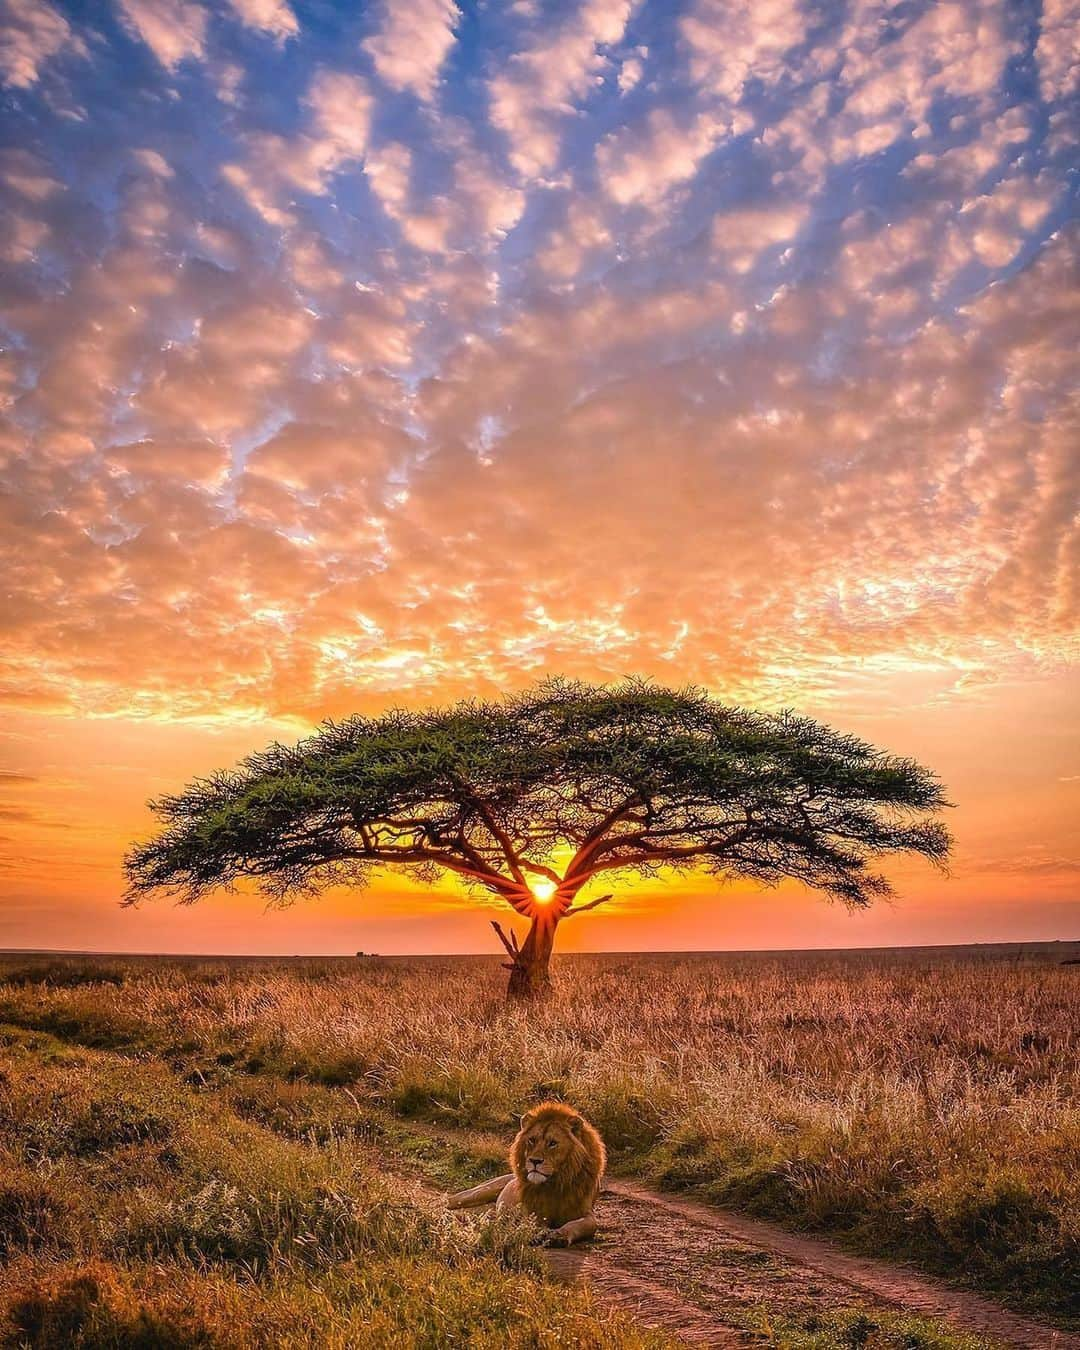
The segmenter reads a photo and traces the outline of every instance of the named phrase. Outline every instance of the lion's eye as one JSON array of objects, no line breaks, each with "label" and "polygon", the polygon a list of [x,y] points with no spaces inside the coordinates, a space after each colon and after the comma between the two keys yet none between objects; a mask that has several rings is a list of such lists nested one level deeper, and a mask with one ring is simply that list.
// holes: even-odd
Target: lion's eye
[{"label": "lion's eye", "polygon": [[549,1141],[547,1145],[548,1150],[551,1150],[555,1148],[555,1141]]}]

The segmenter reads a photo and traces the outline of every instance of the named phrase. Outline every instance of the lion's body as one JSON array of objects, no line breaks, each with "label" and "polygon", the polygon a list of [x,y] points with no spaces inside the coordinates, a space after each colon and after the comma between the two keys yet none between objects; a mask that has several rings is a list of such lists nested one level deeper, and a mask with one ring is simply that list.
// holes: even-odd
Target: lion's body
[{"label": "lion's body", "polygon": [[545,1102],[526,1113],[510,1151],[511,1173],[450,1198],[450,1208],[462,1208],[496,1201],[499,1212],[517,1204],[551,1231],[551,1240],[568,1244],[593,1235],[597,1226],[593,1213],[606,1163],[604,1144],[594,1127],[572,1108],[559,1102]]}]

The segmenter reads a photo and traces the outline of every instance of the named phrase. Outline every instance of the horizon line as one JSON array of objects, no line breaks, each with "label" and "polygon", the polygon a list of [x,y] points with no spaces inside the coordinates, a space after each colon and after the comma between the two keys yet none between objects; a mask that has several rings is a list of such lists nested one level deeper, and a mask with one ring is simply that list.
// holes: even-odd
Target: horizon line
[{"label": "horizon line", "polygon": [[[633,949],[596,950],[553,953],[554,960],[585,956],[706,956],[828,954],[835,953],[925,951],[973,948],[1000,948],[1080,945],[1079,935],[1075,937],[985,941],[812,947]],[[478,958],[502,959],[495,951],[382,953],[364,951],[271,953],[241,952],[119,951],[107,949],[7,947],[0,949],[0,958],[14,956],[93,957],[161,959],[245,960],[355,960],[361,957],[388,960]]]}]

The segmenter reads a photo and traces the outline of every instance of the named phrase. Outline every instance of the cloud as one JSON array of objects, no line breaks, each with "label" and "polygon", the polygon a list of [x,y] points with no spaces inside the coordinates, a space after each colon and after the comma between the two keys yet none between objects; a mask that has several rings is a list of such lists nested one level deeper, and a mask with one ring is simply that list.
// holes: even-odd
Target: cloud
[{"label": "cloud", "polygon": [[1055,875],[1070,878],[1080,873],[1080,859],[1053,853],[1043,848],[1014,856],[996,857],[979,861],[975,868],[979,872],[1030,876]]},{"label": "cloud", "polygon": [[200,59],[204,56],[208,18],[206,10],[194,0],[118,0],[120,9],[133,33],[148,46],[162,66],[172,73],[184,59]]},{"label": "cloud", "polygon": [[1064,100],[1074,95],[1080,87],[1080,19],[1075,0],[1044,0],[1035,55],[1039,73],[1040,89],[1043,100],[1048,103]]},{"label": "cloud", "polygon": [[14,806],[6,806],[0,805],[0,820],[14,825],[23,826],[30,825],[40,828],[57,829],[64,830],[72,828],[70,823],[52,818],[42,814],[34,809]]},{"label": "cloud", "polygon": [[936,94],[947,93],[954,98],[981,98],[997,92],[1006,60],[1022,50],[1019,35],[1010,31],[1006,7],[995,0],[973,4],[947,2],[935,5],[893,29],[891,43],[880,42],[881,27],[890,28],[893,20],[886,7],[874,0],[857,6],[839,47],[843,52],[841,83],[848,91],[844,111],[867,123],[899,113],[921,122]]},{"label": "cloud", "polygon": [[713,247],[728,256],[735,271],[741,273],[747,271],[759,254],[778,245],[787,244],[794,240],[808,219],[811,210],[806,202],[782,202],[764,206],[746,207],[719,214],[714,218],[712,229]]},{"label": "cloud", "polygon": [[44,203],[63,190],[61,182],[52,174],[46,162],[29,150],[14,147],[0,151],[0,182],[20,198],[30,203]]},{"label": "cloud", "polygon": [[[785,114],[764,131],[773,144],[786,142],[800,153],[804,172],[816,184],[821,182],[826,165],[873,157],[905,141],[924,142],[931,133],[931,112],[936,100],[948,99],[980,121],[992,114],[1001,92],[1006,63],[1023,51],[1024,37],[1016,15],[997,0],[934,4],[919,12],[903,12],[874,0],[862,0],[852,7],[832,49],[811,49],[798,69],[804,91],[794,97]],[[833,64],[839,66],[835,78],[825,73]]]},{"label": "cloud", "polygon": [[[731,698],[825,708],[926,679],[962,698],[1075,662],[1080,552],[1072,384],[1076,238],[1065,223],[1065,168],[1036,94],[1001,82],[1018,30],[1009,11],[981,5],[964,31],[953,6],[899,11],[861,3],[825,24],[804,9],[732,10],[726,50],[705,30],[721,11],[695,3],[683,13],[589,0],[542,19],[523,5],[469,15],[470,53],[492,103],[440,94],[463,63],[416,43],[421,63],[388,75],[397,11],[380,11],[380,50],[361,51],[346,24],[331,70],[308,33],[279,52],[225,24],[173,31],[163,65],[201,55],[184,77],[204,98],[155,89],[139,119],[113,119],[89,62],[67,77],[91,115],[85,123],[38,99],[21,117],[28,146],[0,157],[9,343],[0,388],[0,557],[6,592],[0,701],[7,709],[164,719],[298,717],[517,686],[543,671],[701,681]],[[225,63],[244,97],[217,102]]]},{"label": "cloud", "polygon": [[637,87],[642,78],[648,56],[648,46],[640,45],[632,54],[625,58],[619,69],[618,78],[618,86],[621,94],[627,94]]},{"label": "cloud", "polygon": [[[915,156],[904,169],[904,177],[909,179],[919,188],[943,199],[962,199],[1009,160],[1014,159],[1029,139],[1032,127],[1031,113],[1026,109],[1012,106],[995,119],[986,119],[974,127],[976,134],[948,149],[933,148]],[[962,119],[958,119],[962,130],[968,129]]]},{"label": "cloud", "polygon": [[371,481],[382,482],[395,459],[389,451],[395,443],[400,455],[404,439],[399,432],[396,437],[375,419],[364,425],[354,425],[346,429],[301,422],[290,423],[262,445],[247,459],[246,472],[268,480],[291,491],[319,495],[339,492],[342,482],[348,482],[354,491],[359,488],[366,494]]},{"label": "cloud", "polygon": [[1012,262],[1031,233],[1046,220],[1060,191],[1060,185],[1045,175],[1032,179],[1021,173],[1001,182],[989,192],[965,202],[951,226],[948,247],[958,266],[974,258],[986,267],[1003,268]]},{"label": "cloud", "polygon": [[523,191],[501,179],[487,156],[478,151],[467,129],[447,119],[429,148],[437,152],[452,180],[446,192],[424,193],[417,185],[417,160],[410,148],[400,142],[387,142],[372,151],[365,162],[365,173],[373,191],[388,216],[395,221],[405,241],[422,252],[441,254],[465,248],[486,248],[512,231],[524,211],[525,197]]},{"label": "cloud", "polygon": [[297,35],[300,29],[295,15],[286,0],[228,0],[236,16],[247,26],[270,35],[279,43]]},{"label": "cloud", "polygon": [[223,482],[229,469],[229,456],[224,446],[212,441],[173,441],[158,439],[108,447],[103,457],[105,465],[116,472],[129,475],[140,482],[164,478],[179,480],[202,487],[212,487]]},{"label": "cloud", "polygon": [[408,146],[400,142],[386,142],[373,151],[366,165],[366,175],[375,193],[389,214],[396,218],[402,216],[409,200],[413,158],[412,152]]},{"label": "cloud", "polygon": [[748,82],[753,79],[766,84],[774,83],[789,70],[784,56],[803,41],[808,21],[801,6],[794,0],[765,0],[752,6],[743,5],[736,0],[694,0],[678,22],[679,35],[687,53],[690,78],[710,95],[732,104],[739,101]]},{"label": "cloud", "polygon": [[18,89],[29,89],[39,80],[43,67],[51,58],[66,52],[83,58],[88,54],[84,40],[74,32],[67,19],[46,0],[0,0],[0,79],[7,86]]},{"label": "cloud", "polygon": [[572,279],[581,269],[586,258],[610,245],[612,236],[610,226],[603,211],[597,204],[570,195],[566,201],[564,218],[560,225],[550,231],[544,244],[537,252],[536,259],[539,266],[553,278]]},{"label": "cloud", "polygon": [[371,56],[380,80],[395,90],[409,89],[421,99],[431,101],[434,97],[440,72],[454,43],[454,27],[460,18],[460,11],[453,0],[415,0],[406,6],[389,1],[383,5],[380,29],[362,44]]},{"label": "cloud", "polygon": [[359,76],[323,68],[315,73],[304,101],[309,116],[305,130],[292,136],[260,131],[251,132],[246,139],[248,154],[246,160],[223,165],[222,175],[270,225],[283,226],[293,223],[294,215],[282,198],[292,190],[318,195],[326,193],[331,179],[345,166],[364,157],[367,146],[373,103],[367,83]]},{"label": "cloud", "polygon": [[699,112],[685,125],[668,109],[653,109],[641,125],[631,125],[612,133],[597,147],[596,156],[598,176],[608,195],[620,205],[639,204],[656,205],[671,188],[694,178],[702,161],[729,131],[731,125],[710,112]]},{"label": "cloud", "polygon": [[132,151],[133,158],[148,172],[162,179],[169,179],[174,177],[174,172],[164,157],[157,151],[150,148],[138,148]]},{"label": "cloud", "polygon": [[511,162],[525,178],[533,178],[554,168],[558,160],[562,122],[600,81],[608,63],[601,48],[620,42],[632,11],[631,0],[585,0],[560,22],[536,28],[524,46],[512,54],[489,84],[491,123],[509,138]]},{"label": "cloud", "polygon": [[302,356],[314,330],[314,315],[305,307],[281,293],[241,294],[212,310],[200,324],[197,339],[166,348],[148,368],[136,402],[141,413],[176,439],[190,438],[193,428],[209,440],[220,441],[252,425],[275,404],[277,392]]},{"label": "cloud", "polygon": [[346,72],[324,69],[318,72],[309,89],[306,102],[312,113],[313,128],[328,164],[334,167],[347,160],[362,158],[366,148],[370,126],[372,101],[366,82]]},{"label": "cloud", "polygon": [[[94,493],[65,476],[66,517],[36,528],[34,546],[11,574],[19,591],[39,600],[14,618],[26,637],[57,652],[39,598],[63,559],[64,642],[78,641],[78,674],[63,663],[35,685],[35,699],[73,698],[102,710],[241,706],[344,709],[359,687],[388,696],[405,681],[419,698],[463,677],[490,688],[545,668],[616,673],[631,667],[787,700],[842,661],[969,660],[973,640],[999,661],[1014,641],[1051,650],[1076,616],[1054,608],[1075,528],[1068,511],[1068,438],[1040,361],[1067,317],[1059,302],[1066,259],[1060,248],[1036,272],[998,290],[969,315],[963,342],[934,326],[902,353],[871,347],[861,354],[856,378],[813,379],[785,354],[827,323],[827,308],[790,311],[788,295],[766,307],[717,369],[693,345],[730,306],[720,293],[689,286],[633,298],[589,287],[554,309],[523,313],[497,336],[456,349],[413,409],[425,432],[414,444],[383,386],[338,374],[306,389],[295,360],[314,340],[316,319],[281,302],[232,307],[202,326],[198,364],[250,422],[243,396],[276,389],[310,408],[249,453],[233,520],[212,499],[224,457],[211,446],[136,443],[107,452],[110,466],[139,481],[138,496],[100,479]],[[376,359],[373,300],[352,322],[319,330],[350,368]],[[1012,435],[1013,399],[1042,401],[1040,437]],[[1009,502],[1028,474],[1030,533],[1009,537]],[[176,425],[201,402],[195,386],[176,386],[167,415]],[[135,705],[124,688],[136,613],[141,692]],[[649,349],[671,356],[644,381],[632,377]],[[483,457],[466,439],[497,408]],[[110,519],[120,534],[92,540]],[[756,356],[767,332],[773,359]]]}]

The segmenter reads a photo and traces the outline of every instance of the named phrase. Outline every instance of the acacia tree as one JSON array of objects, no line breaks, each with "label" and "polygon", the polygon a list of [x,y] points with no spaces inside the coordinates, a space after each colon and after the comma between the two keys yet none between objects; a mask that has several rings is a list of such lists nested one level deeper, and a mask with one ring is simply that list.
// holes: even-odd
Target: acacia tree
[{"label": "acacia tree", "polygon": [[396,866],[429,883],[450,873],[472,889],[498,897],[529,925],[523,941],[493,922],[508,955],[510,996],[527,997],[546,991],[555,932],[563,921],[612,899],[589,892],[617,873],[658,874],[668,869],[700,868],[723,879],[747,878],[769,886],[791,877],[857,908],[891,892],[887,880],[868,866],[878,854],[908,851],[944,865],[951,844],[947,830],[930,816],[946,805],[939,780],[926,769],[791,712],[772,715],[724,706],[700,689],[671,690],[635,681],[607,687],[555,679],[500,702],[465,701],[448,708],[333,721],[295,746],[274,745],[151,805],[165,827],[127,855],[128,903],[163,890],[190,904],[214,889],[251,877],[278,904],[340,884],[363,886],[377,869]]}]

